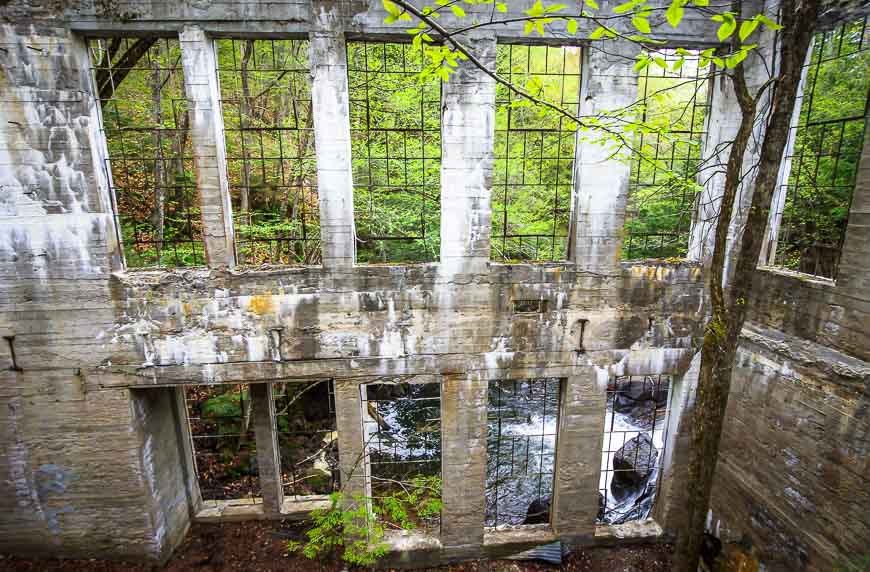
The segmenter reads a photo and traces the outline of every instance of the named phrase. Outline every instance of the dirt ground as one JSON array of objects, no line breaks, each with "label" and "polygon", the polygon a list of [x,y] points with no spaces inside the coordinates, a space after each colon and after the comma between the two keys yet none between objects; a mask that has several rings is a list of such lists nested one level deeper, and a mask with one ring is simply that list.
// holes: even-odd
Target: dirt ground
[{"label": "dirt ground", "polygon": [[[344,569],[339,563],[311,561],[299,555],[286,553],[287,539],[300,539],[302,532],[298,525],[278,522],[245,522],[208,525],[194,525],[183,543],[163,570],[173,572],[194,570],[204,572],[257,571],[277,571],[330,572]],[[634,545],[619,547],[602,547],[574,552],[565,557],[561,569],[573,572],[662,572],[670,569],[670,545]],[[0,571],[137,572],[154,571],[154,567],[123,563],[92,560],[32,560],[0,556]],[[433,569],[445,572],[541,572],[560,568],[550,564],[525,561],[495,560],[466,562]]]}]

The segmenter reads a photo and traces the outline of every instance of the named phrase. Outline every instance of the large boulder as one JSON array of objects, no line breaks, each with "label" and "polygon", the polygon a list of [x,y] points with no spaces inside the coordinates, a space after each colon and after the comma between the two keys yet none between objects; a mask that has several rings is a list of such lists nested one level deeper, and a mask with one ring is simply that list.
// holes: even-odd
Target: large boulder
[{"label": "large boulder", "polygon": [[632,494],[639,494],[655,469],[659,453],[649,436],[643,432],[627,442],[615,453],[612,461],[614,472],[611,482],[611,490],[616,500],[621,500]]},{"label": "large boulder", "polygon": [[658,383],[650,381],[633,381],[629,383],[617,383],[614,387],[613,410],[631,417],[637,425],[646,428],[652,428],[653,422],[658,426],[664,419],[665,415],[663,410],[667,404],[669,387],[667,382]]},{"label": "large boulder", "polygon": [[549,496],[533,500],[527,510],[527,516],[523,523],[524,524],[549,524],[550,500]]}]

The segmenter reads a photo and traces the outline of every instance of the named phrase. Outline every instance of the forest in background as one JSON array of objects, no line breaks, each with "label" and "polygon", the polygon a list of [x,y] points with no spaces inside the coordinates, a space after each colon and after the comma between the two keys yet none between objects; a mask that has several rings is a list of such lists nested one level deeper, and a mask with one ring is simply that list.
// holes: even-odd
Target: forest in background
[{"label": "forest in background", "polygon": [[[221,40],[216,44],[238,264],[319,264],[320,236],[313,123],[307,40]],[[196,189],[178,40],[115,39],[91,40],[93,70],[100,93],[109,160],[127,266],[203,266],[201,221]],[[357,247],[359,264],[437,261],[440,241],[440,79],[419,80],[418,74],[425,64],[425,47],[377,42],[348,42],[348,62]],[[862,21],[818,36],[797,126],[776,265],[833,277],[844,233],[864,130],[864,119],[870,75],[866,25]],[[623,259],[682,257],[686,254],[692,211],[700,187],[698,179],[709,102],[708,81],[691,57],[677,73],[651,65],[639,72],[638,101],[630,111],[645,127],[632,138],[632,164]],[[565,260],[576,140],[574,123],[556,111],[523,101],[501,84],[497,88],[492,207],[492,259],[499,261]],[[499,45],[496,68],[500,75],[542,98],[575,113],[579,97],[581,49],[569,47]],[[675,52],[662,51],[666,61]]]}]

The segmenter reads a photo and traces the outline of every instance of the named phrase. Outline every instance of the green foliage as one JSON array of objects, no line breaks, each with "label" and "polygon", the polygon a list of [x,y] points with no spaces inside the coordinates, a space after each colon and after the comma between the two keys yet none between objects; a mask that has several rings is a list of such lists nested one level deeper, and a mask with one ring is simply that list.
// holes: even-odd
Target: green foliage
[{"label": "green foliage", "polygon": [[870,555],[864,555],[836,564],[835,572],[870,572]]},{"label": "green foliage", "polygon": [[417,528],[420,521],[430,520],[439,516],[442,508],[442,481],[439,475],[416,475],[407,483],[400,483],[396,485],[391,493],[373,500],[373,511],[385,521],[399,528],[407,530]]}]

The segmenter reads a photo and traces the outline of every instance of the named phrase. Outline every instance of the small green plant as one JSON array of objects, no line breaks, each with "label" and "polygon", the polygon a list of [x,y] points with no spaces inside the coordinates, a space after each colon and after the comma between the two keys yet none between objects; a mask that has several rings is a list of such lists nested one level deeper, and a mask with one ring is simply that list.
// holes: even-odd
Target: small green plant
[{"label": "small green plant", "polygon": [[839,563],[836,568],[836,572],[866,572],[870,571],[870,555],[865,555],[856,559],[845,562]]}]

